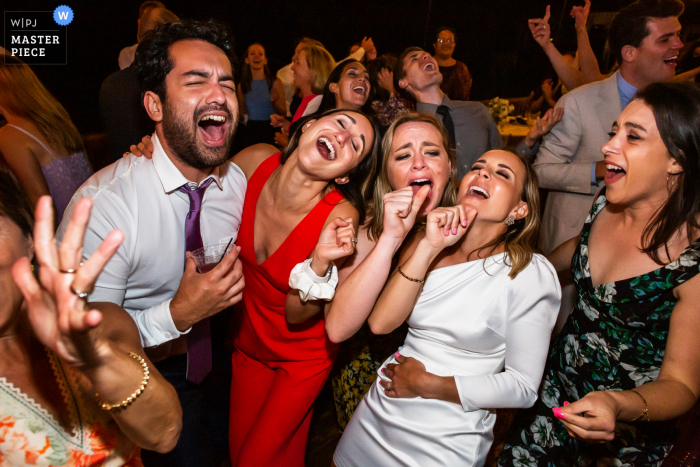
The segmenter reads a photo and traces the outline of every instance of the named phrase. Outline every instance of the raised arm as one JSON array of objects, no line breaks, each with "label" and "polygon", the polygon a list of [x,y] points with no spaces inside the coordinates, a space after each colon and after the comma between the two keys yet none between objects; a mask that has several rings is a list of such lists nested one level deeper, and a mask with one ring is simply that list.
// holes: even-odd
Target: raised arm
[{"label": "raised arm", "polygon": [[[296,266],[290,276],[290,284],[292,288],[287,297],[285,307],[287,321],[292,324],[301,323],[313,317],[330,306],[330,302],[334,299],[335,288],[341,284],[347,277],[344,265],[346,261],[355,251],[356,226],[359,219],[359,215],[354,207],[348,202],[342,202],[331,211],[314,250],[311,254],[309,265],[302,263]],[[328,276],[332,262],[336,265],[338,277]]]},{"label": "raised arm", "polygon": [[446,247],[454,245],[465,233],[476,215],[476,211],[472,210],[467,211],[463,205],[446,208],[437,208],[428,214],[425,236],[418,242],[414,250],[405,252],[408,259],[401,264],[389,279],[368,319],[371,330],[376,334],[386,334],[391,332],[403,323],[410,314],[421,292],[425,277],[437,257]]},{"label": "raised arm", "polygon": [[[696,275],[691,279],[677,287],[674,292],[678,300],[672,312],[667,343],[660,371],[657,380],[635,387],[636,394],[631,391],[592,391],[578,401],[554,410],[571,434],[589,440],[612,440],[615,435],[616,420],[629,421],[637,419],[644,421],[656,421],[673,419],[683,414],[692,408],[700,395],[700,341],[695,337],[700,326],[700,275]],[[621,368],[621,371],[633,371],[634,368]]]},{"label": "raised arm", "polygon": [[[431,189],[427,186],[422,188],[414,195],[411,187],[406,187],[383,196],[384,214],[382,234],[367,256],[360,262],[354,259],[353,269],[343,284],[338,287],[335,298],[326,314],[326,331],[331,341],[341,342],[349,338],[357,332],[367,319],[391,271],[392,259],[401,246],[414,224],[417,213]],[[365,237],[362,242],[371,242]]]},{"label": "raised arm", "polygon": [[[42,197],[37,208],[34,236],[41,285],[34,279],[28,259],[24,258],[15,263],[12,273],[27,302],[29,319],[37,338],[63,360],[85,376],[98,396],[99,403],[118,405],[132,397],[132,401],[121,408],[108,410],[126,436],[143,448],[164,452],[172,450],[178,439],[182,424],[182,413],[177,395],[172,386],[166,382],[144,354],[136,326],[124,310],[114,305],[104,312],[90,309],[85,298],[78,297],[78,293],[91,290],[100,272],[117,250],[124,236],[122,232],[112,231],[81,268],[82,240],[89,219],[92,202],[88,199],[82,200],[76,207],[59,251],[55,247],[51,202],[48,197]],[[60,272],[61,268],[65,270],[76,269],[75,273]]]},{"label": "raised arm", "polygon": [[[575,28],[577,36],[577,43],[580,66],[580,74],[576,86],[580,86],[586,84],[602,80],[606,77],[600,71],[599,65],[589,41],[586,24],[591,5],[590,0],[585,0],[585,6],[573,6],[571,14],[575,21]],[[569,90],[575,89],[567,86]]]},{"label": "raised arm", "polygon": [[577,83],[583,80],[581,72],[573,67],[568,63],[550,40],[551,34],[551,29],[548,22],[550,15],[550,7],[548,4],[544,18],[529,19],[528,24],[534,39],[540,45],[552,64],[557,74],[567,88],[571,90],[577,87]]}]

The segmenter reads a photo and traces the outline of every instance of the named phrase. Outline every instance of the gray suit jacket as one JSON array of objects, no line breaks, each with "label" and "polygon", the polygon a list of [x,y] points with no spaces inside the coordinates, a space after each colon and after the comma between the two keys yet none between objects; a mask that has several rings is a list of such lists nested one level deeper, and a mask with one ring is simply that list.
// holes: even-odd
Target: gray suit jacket
[{"label": "gray suit jacket", "polygon": [[540,187],[549,189],[540,236],[539,246],[546,255],[563,242],[579,234],[594,200],[594,195],[603,186],[602,182],[597,186],[591,184],[591,169],[594,162],[603,160],[601,148],[609,139],[608,134],[622,109],[617,83],[618,72],[606,79],[580,87],[564,95],[557,103],[557,107],[565,107],[563,118],[545,137],[533,166],[538,176]]}]

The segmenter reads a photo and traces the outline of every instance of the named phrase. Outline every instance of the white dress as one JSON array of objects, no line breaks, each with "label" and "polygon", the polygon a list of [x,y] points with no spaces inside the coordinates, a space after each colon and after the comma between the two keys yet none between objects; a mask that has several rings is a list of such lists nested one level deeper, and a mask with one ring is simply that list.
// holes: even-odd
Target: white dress
[{"label": "white dress", "polygon": [[[474,261],[436,269],[427,276],[422,293],[408,319],[409,332],[399,354],[422,361],[428,372],[441,376],[454,376],[462,405],[435,399],[386,397],[378,379],[387,380],[379,368],[379,377],[355,412],[342,437],[334,455],[336,466],[482,466],[490,448],[496,408],[526,408],[534,404],[561,298],[560,286],[553,266],[542,255],[535,255],[529,265],[512,280],[507,276],[511,268],[504,264],[505,252],[481,261]],[[395,361],[392,355],[382,366]]]}]

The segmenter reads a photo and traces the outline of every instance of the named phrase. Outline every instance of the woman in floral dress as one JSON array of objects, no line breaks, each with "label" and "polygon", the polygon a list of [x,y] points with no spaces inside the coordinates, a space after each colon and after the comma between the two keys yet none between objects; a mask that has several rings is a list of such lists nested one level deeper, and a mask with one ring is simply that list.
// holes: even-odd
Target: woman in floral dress
[{"label": "woman in floral dress", "polygon": [[[0,466],[141,467],[140,447],[166,453],[176,445],[182,425],[182,412],[175,390],[149,362],[142,348],[137,328],[128,313],[116,305],[102,308],[102,312],[92,309],[75,291],[91,290],[98,275],[120,245],[124,233],[113,231],[90,258],[81,264],[83,239],[92,202],[84,199],[78,204],[60,248],[56,248],[51,197],[40,197],[34,229],[30,203],[8,173],[0,171],[0,322]],[[35,256],[39,265],[39,283],[31,271],[29,259]],[[125,406],[117,407],[120,402],[129,399]]]},{"label": "woman in floral dress", "polygon": [[700,91],[687,85],[655,83],[638,92],[635,100],[628,105],[613,126],[610,140],[602,149],[607,167],[606,186],[595,201],[580,236],[563,244],[549,256],[560,274],[569,264],[578,292],[577,303],[562,332],[553,340],[536,407],[516,419],[499,460],[499,466],[659,466],[670,451],[675,434],[674,419],[693,407],[700,393],[700,342],[696,335],[700,325],[700,247],[698,219],[700,199]]}]

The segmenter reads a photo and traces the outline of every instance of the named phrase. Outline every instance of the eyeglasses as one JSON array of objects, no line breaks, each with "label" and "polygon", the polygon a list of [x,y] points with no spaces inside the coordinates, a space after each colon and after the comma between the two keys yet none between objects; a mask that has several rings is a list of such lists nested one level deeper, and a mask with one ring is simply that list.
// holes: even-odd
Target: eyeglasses
[{"label": "eyeglasses", "polygon": [[456,41],[453,39],[448,39],[441,38],[437,39],[437,42],[442,43],[453,43]]}]

